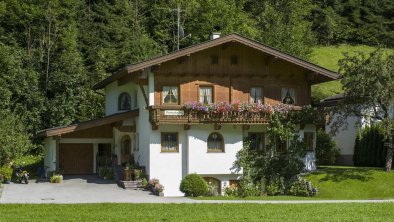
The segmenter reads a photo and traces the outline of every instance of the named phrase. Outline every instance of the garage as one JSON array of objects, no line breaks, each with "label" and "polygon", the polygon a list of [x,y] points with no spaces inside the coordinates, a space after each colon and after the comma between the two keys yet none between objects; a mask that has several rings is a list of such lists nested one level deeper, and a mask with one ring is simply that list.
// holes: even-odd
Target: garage
[{"label": "garage", "polygon": [[85,143],[81,144],[75,143],[71,143],[69,144],[65,143],[63,144],[59,144],[59,165],[60,169],[62,169],[64,174],[93,174],[93,144]]}]

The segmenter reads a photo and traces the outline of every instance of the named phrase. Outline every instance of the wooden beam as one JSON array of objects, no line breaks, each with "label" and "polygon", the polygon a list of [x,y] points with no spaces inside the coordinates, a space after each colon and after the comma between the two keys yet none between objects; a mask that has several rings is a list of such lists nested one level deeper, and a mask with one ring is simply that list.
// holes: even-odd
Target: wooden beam
[{"label": "wooden beam", "polygon": [[136,132],[136,127],[135,125],[133,126],[116,126],[115,128],[121,132]]},{"label": "wooden beam", "polygon": [[143,86],[144,85],[139,85],[145,101],[146,102],[146,106],[149,106],[149,101],[147,95]]},{"label": "wooden beam", "polygon": [[159,126],[158,128],[158,125],[152,123],[151,126],[152,124],[152,130],[158,130]]},{"label": "wooden beam", "polygon": [[250,129],[250,125],[243,125],[242,128],[243,126],[243,130],[249,130]]},{"label": "wooden beam", "polygon": [[216,130],[220,130],[221,129],[221,125],[217,123],[214,124],[214,129]]},{"label": "wooden beam", "polygon": [[150,68],[151,72],[156,73],[160,70],[161,64],[158,64],[151,66],[151,70]]}]

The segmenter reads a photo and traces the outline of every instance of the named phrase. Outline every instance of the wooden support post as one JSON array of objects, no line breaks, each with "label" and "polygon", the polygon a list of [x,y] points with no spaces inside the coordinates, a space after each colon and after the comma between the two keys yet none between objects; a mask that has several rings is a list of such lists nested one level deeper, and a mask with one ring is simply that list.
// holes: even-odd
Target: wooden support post
[{"label": "wooden support post", "polygon": [[139,85],[145,101],[146,102],[146,106],[149,106],[149,101],[144,88],[143,85]]}]

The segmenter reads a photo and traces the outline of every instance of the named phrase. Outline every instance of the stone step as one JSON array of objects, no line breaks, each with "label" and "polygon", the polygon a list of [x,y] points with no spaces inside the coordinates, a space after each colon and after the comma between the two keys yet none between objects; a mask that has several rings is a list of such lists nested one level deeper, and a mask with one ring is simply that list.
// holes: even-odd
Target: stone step
[{"label": "stone step", "polygon": [[140,185],[142,181],[141,180],[133,181],[125,181],[119,180],[118,183],[119,186],[125,189],[134,189],[143,188]]}]

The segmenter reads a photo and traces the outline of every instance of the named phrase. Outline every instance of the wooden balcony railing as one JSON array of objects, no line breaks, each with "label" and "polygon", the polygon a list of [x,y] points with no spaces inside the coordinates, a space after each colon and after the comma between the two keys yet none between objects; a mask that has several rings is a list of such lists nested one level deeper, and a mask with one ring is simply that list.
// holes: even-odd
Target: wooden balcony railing
[{"label": "wooden balcony railing", "polygon": [[180,106],[149,106],[149,118],[151,123],[155,125],[166,124],[202,124],[207,123],[230,124],[267,124],[269,115],[268,113],[237,112],[213,113],[200,113],[195,111],[191,112],[186,111]]}]

